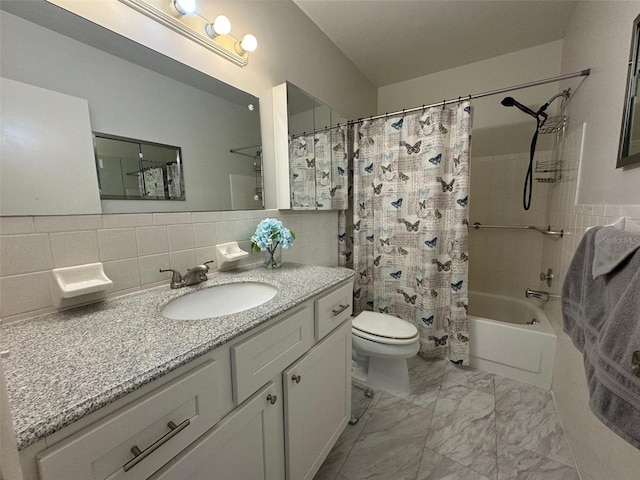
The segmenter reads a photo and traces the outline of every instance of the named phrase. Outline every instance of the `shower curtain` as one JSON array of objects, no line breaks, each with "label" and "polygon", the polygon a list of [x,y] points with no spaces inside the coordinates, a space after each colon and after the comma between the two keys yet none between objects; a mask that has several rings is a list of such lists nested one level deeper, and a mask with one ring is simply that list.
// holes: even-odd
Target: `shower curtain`
[{"label": "shower curtain", "polygon": [[467,281],[468,263],[468,215],[469,153],[472,116],[469,102],[463,102],[452,108],[436,107],[409,115],[358,122],[348,131],[353,174],[350,210],[340,214],[339,229],[340,264],[355,269],[354,315],[366,309],[391,314],[413,323],[420,331],[420,354],[424,356],[442,355],[445,351],[451,362],[468,365]]}]

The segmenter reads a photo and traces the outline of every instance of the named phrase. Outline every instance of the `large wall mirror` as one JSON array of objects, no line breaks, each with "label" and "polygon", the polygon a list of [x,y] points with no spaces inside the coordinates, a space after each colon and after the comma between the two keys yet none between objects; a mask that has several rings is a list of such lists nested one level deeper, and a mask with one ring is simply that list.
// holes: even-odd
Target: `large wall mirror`
[{"label": "large wall mirror", "polygon": [[345,209],[347,205],[348,168],[346,142],[347,128],[347,119],[319,100],[293,84],[288,82],[274,88],[274,103],[278,109],[278,102],[285,105],[286,114],[282,114],[282,122],[276,122],[276,142],[286,139],[288,163],[287,168],[287,189],[289,193],[288,203],[293,210],[318,210]]},{"label": "large wall mirror", "polygon": [[[263,209],[261,142],[259,99],[47,2],[2,1],[0,15],[0,68],[4,78],[83,100],[88,104],[90,121],[89,130],[115,137],[141,139],[150,144],[179,146],[183,164],[181,201],[137,199],[133,196],[103,195],[98,213],[193,211]],[[55,211],[2,212],[3,215],[78,214],[72,207],[62,206]],[[93,155],[86,158],[73,158],[75,162],[90,162],[95,175],[95,159]],[[75,190],[74,177],[69,174],[65,189]],[[82,203],[83,199],[79,192],[73,202]],[[25,172],[36,176],[39,172]]]},{"label": "large wall mirror", "polygon": [[640,80],[640,15],[635,20],[633,26],[633,32],[628,72],[628,76],[623,119],[619,152],[617,164],[618,168],[640,163],[640,107],[638,104],[638,91]]}]

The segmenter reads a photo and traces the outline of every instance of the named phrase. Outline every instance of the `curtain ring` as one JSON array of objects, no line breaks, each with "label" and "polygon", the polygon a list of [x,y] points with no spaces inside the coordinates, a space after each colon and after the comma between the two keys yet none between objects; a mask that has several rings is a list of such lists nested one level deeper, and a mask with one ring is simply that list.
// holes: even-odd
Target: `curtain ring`
[{"label": "curtain ring", "polygon": [[469,94],[468,99],[470,102],[472,100],[472,96],[473,95]]},{"label": "curtain ring", "polygon": [[405,109],[403,107],[402,112],[402,117],[404,118],[405,113]]},{"label": "curtain ring", "polygon": [[460,106],[461,102],[461,98],[459,95],[458,100],[458,106]]},{"label": "curtain ring", "polygon": [[426,109],[425,108],[425,104],[423,104],[422,107],[422,114],[424,114]]},{"label": "curtain ring", "polygon": [[443,112],[445,109],[446,100],[447,99],[443,100],[442,109]]}]

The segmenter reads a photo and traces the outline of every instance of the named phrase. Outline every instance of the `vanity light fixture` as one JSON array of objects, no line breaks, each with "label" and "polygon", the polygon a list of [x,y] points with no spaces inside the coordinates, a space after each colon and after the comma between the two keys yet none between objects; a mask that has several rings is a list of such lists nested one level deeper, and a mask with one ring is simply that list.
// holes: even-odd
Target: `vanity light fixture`
[{"label": "vanity light fixture", "polygon": [[166,0],[162,2],[157,0],[118,0],[122,3],[132,8],[148,17],[216,53],[242,68],[248,64],[248,53],[257,50],[257,40],[255,36],[247,33],[240,41],[231,34],[231,22],[225,15],[218,15],[213,22],[204,17],[198,12],[196,0]]}]

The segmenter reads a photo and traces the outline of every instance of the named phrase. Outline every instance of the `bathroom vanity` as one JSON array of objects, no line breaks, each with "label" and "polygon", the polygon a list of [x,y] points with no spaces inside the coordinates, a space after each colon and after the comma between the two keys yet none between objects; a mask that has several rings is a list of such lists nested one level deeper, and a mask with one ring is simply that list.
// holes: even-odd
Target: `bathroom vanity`
[{"label": "bathroom vanity", "polygon": [[[232,273],[212,273],[209,282],[175,291],[164,287],[1,327],[1,349],[10,351],[4,362],[24,480],[145,479],[312,479],[350,418],[352,270],[286,264],[278,271],[258,269]],[[161,309],[172,299],[198,290],[232,282],[263,282],[279,289],[273,300],[242,312],[205,320],[172,320],[161,317]]]}]

